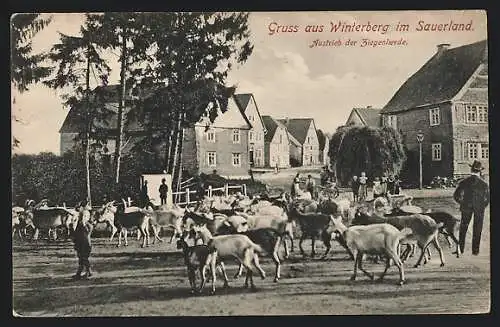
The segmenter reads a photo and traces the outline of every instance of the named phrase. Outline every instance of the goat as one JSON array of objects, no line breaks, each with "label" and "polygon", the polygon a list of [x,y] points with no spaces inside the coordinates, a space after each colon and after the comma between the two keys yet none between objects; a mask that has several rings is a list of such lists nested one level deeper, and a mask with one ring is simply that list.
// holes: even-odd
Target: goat
[{"label": "goat", "polygon": [[[293,220],[296,220],[301,230],[301,237],[299,241],[299,248],[302,255],[305,255],[302,245],[303,241],[308,237],[310,237],[312,241],[312,246],[311,257],[315,256],[315,238],[321,238],[326,248],[325,252],[321,258],[325,259],[331,248],[331,234],[326,231],[330,223],[330,217],[331,216],[319,213],[302,213],[292,206],[289,217]],[[345,247],[343,240],[339,239],[340,244]]]},{"label": "goat", "polygon": [[[203,275],[203,268],[206,262],[209,255],[209,250],[208,246],[204,244],[200,245],[188,246],[187,242],[186,242],[184,236],[177,240],[177,249],[182,249],[184,257],[184,262],[187,268],[188,275],[188,279],[191,287],[191,293],[200,293],[204,286],[204,281],[202,277],[202,283],[200,289],[196,289],[196,270],[199,270],[201,278]],[[224,263],[221,261],[217,262],[221,269],[224,279],[224,287],[229,287],[227,275],[225,269]]]},{"label": "goat", "polygon": [[437,211],[435,212],[429,211],[424,214],[433,219],[437,224],[441,223],[444,225],[438,231],[445,236],[451,248],[451,243],[449,239],[450,238],[453,240],[456,246],[456,252],[452,252],[457,255],[456,256],[458,259],[460,256],[459,242],[455,234],[459,230],[460,223],[460,219],[457,218],[446,212],[442,211]]},{"label": "goat", "polygon": [[[202,270],[203,279],[202,284],[206,282],[206,268],[210,267],[212,275],[212,287],[211,294],[215,294],[216,270],[216,265],[218,257],[225,258],[235,258],[245,267],[246,271],[245,288],[250,280],[251,289],[256,290],[253,280],[252,264],[256,267],[259,272],[262,279],[265,279],[265,273],[259,263],[258,253],[265,253],[265,251],[258,245],[251,241],[249,237],[245,235],[239,234],[212,236],[206,225],[194,225],[193,229],[197,236],[202,239],[204,244],[208,245],[209,254]],[[201,293],[202,288],[199,289]]]},{"label": "goat", "polygon": [[330,216],[334,226],[333,232],[337,232],[342,236],[346,243],[347,247],[352,253],[355,259],[354,264],[353,274],[350,278],[353,282],[356,278],[358,268],[373,281],[375,275],[366,271],[362,266],[362,262],[364,254],[386,255],[386,265],[384,270],[378,279],[382,281],[390,265],[391,258],[399,270],[399,285],[403,285],[405,281],[404,270],[403,265],[398,255],[398,248],[400,240],[411,234],[413,232],[407,229],[400,231],[392,225],[384,223],[382,224],[375,224],[363,226],[354,226],[346,227],[342,222],[341,217],[337,218]]}]

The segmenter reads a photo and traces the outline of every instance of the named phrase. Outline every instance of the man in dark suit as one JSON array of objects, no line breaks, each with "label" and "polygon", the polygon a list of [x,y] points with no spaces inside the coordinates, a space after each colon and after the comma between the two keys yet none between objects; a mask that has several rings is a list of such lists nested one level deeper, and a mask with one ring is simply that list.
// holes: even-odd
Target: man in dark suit
[{"label": "man in dark suit", "polygon": [[474,215],[472,244],[472,255],[479,255],[480,242],[485,209],[489,202],[489,186],[480,176],[480,172],[484,169],[479,161],[475,160],[471,166],[471,175],[460,182],[457,187],[453,195],[455,201],[460,204],[461,220],[459,235],[459,241],[460,251],[464,254],[465,240],[467,230],[473,215]]}]

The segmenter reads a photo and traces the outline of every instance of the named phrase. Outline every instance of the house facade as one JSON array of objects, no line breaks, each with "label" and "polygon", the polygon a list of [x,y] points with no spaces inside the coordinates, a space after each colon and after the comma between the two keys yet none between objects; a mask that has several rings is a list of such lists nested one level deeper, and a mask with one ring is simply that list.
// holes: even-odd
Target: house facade
[{"label": "house facade", "polygon": [[318,129],[317,131],[319,146],[319,164],[326,166],[329,166],[330,160],[328,155],[329,147],[329,135],[325,134],[322,130]]},{"label": "house facade", "polygon": [[423,184],[429,183],[434,176],[448,177],[461,177],[470,173],[469,164],[478,159],[486,169],[484,174],[488,174],[489,164],[488,103],[488,81],[487,40],[450,49],[448,44],[438,45],[437,51],[424,66],[406,81],[382,110],[382,122],[384,126],[390,126],[400,131],[407,150],[407,164],[404,172],[407,179],[418,180],[419,144],[416,136],[419,131],[423,134],[422,149]]},{"label": "house facade", "polygon": [[289,134],[290,146],[290,162],[292,166],[312,166],[319,165],[319,142],[315,124],[313,118],[296,118],[292,119],[286,118],[278,121],[286,127]]},{"label": "house facade", "polygon": [[376,109],[369,106],[365,108],[353,108],[345,124],[347,126],[353,125],[357,126],[361,126],[380,127],[381,125],[381,109]]},{"label": "house facade", "polygon": [[252,126],[248,133],[248,143],[249,153],[248,153],[250,165],[252,167],[265,167],[265,139],[266,129],[254,97],[253,94],[246,94],[235,94],[234,98],[241,112],[245,115]]},{"label": "house facade", "polygon": [[225,113],[218,116],[212,124],[205,116],[197,123],[193,127],[184,129],[184,135],[182,151],[182,161],[183,169],[187,170],[190,174],[202,173],[209,174],[216,170],[218,175],[232,179],[248,178],[250,169],[249,146],[249,133],[252,127],[246,116],[240,109],[234,97],[229,98],[228,109]]},{"label": "house facade", "polygon": [[282,168],[286,168],[290,167],[290,144],[289,135],[285,126],[281,123],[270,116],[262,116],[263,121],[267,132],[265,136],[265,149],[264,153],[265,161],[265,166],[273,168],[275,167]]}]

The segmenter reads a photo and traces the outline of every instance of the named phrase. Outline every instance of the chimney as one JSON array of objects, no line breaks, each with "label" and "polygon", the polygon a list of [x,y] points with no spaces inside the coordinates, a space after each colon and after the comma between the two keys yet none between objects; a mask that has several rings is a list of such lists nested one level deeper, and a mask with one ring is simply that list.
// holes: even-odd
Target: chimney
[{"label": "chimney", "polygon": [[449,48],[450,44],[446,43],[441,43],[443,44],[438,44],[437,47],[437,53],[439,54],[443,52]]},{"label": "chimney", "polygon": [[369,109],[373,107],[371,105],[367,105],[369,106],[367,106],[365,107]]}]

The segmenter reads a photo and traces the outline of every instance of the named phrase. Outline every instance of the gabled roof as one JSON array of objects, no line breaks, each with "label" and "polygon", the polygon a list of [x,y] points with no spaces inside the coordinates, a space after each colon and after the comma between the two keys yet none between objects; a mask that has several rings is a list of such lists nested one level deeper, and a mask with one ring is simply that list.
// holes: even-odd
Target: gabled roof
[{"label": "gabled roof", "polygon": [[286,131],[286,128],[282,123],[270,116],[265,115],[261,117],[263,118],[262,119],[265,127],[267,131],[267,132],[264,137],[266,143],[267,142],[272,142],[273,139],[277,129],[280,127],[284,128]]},{"label": "gabled roof", "polygon": [[284,125],[288,131],[301,145],[305,142],[307,135],[308,130],[313,120],[312,118],[295,118],[293,119],[279,119],[278,121]]},{"label": "gabled roof", "polygon": [[248,118],[246,114],[246,109],[247,109],[250,102],[250,98],[254,100],[255,107],[262,125],[264,126],[264,134],[266,134],[266,127],[263,120],[253,94],[249,93],[244,93],[240,94],[234,94],[234,98],[237,104],[241,111],[244,115],[246,120],[248,121]]},{"label": "gabled roof", "polygon": [[378,127],[380,124],[380,114],[382,109],[368,108],[353,108],[353,110],[358,116],[361,120],[366,126]]},{"label": "gabled roof", "polygon": [[451,100],[462,88],[482,62],[486,61],[487,47],[487,41],[483,40],[478,42],[454,48],[443,50],[437,53],[432,57],[415,73],[402,85],[392,98],[381,111],[382,114],[393,113],[408,110],[419,106],[438,103]]}]

